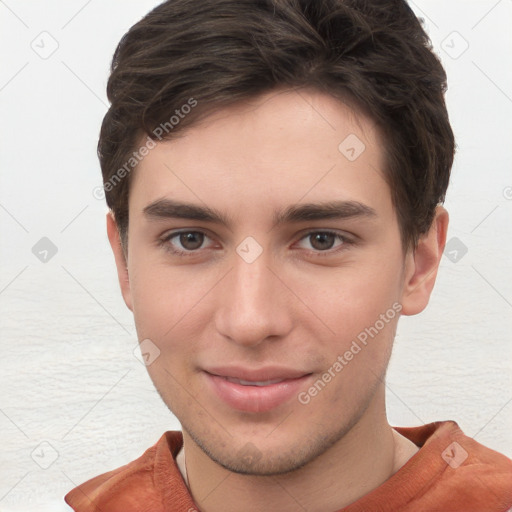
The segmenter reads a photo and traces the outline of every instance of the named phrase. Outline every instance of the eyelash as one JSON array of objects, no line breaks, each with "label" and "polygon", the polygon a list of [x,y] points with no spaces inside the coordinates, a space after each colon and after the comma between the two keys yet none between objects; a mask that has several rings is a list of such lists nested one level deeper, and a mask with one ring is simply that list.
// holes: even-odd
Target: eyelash
[{"label": "eyelash", "polygon": [[[347,246],[353,245],[354,241],[334,231],[328,230],[314,230],[306,233],[298,240],[301,241],[315,234],[325,234],[332,235],[343,243],[336,249],[328,249],[324,251],[316,250],[306,250],[311,253],[312,253],[316,256],[321,257],[331,256],[340,252],[346,250]],[[199,230],[183,230],[165,235],[158,243],[159,246],[164,246],[164,249],[174,255],[181,257],[192,257],[197,255],[200,249],[185,251],[172,248],[168,242],[182,234],[191,233],[200,233],[206,237],[210,238],[206,232]]]}]

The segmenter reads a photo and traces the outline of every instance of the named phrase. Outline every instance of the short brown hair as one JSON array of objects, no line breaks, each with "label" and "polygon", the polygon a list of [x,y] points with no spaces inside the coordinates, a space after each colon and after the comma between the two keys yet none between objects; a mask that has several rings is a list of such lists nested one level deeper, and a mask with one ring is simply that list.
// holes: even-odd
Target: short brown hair
[{"label": "short brown hair", "polygon": [[168,0],[155,8],[124,35],[114,54],[107,91],[111,106],[103,120],[98,148],[107,204],[113,211],[125,249],[128,226],[128,201],[131,176],[140,155],[134,152],[142,137],[147,137],[147,145],[158,139],[169,138],[214,110],[280,88],[308,87],[327,93],[364,111],[377,123],[385,142],[386,167],[384,171],[398,219],[404,248],[414,246],[421,235],[427,232],[432,222],[436,206],[444,201],[454,155],[455,145],[445,104],[446,74],[420,22],[404,0]]}]

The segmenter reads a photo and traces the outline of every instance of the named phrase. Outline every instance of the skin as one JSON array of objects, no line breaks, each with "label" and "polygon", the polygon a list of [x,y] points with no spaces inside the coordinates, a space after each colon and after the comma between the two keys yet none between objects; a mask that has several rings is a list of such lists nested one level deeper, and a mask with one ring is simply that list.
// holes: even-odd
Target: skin
[{"label": "skin", "polygon": [[[359,333],[374,323],[394,305],[400,304],[404,315],[415,315],[427,307],[446,239],[448,213],[439,206],[431,229],[420,240],[415,250],[403,251],[397,219],[382,172],[384,166],[381,135],[372,120],[328,95],[312,90],[282,90],[221,110],[183,132],[179,138],[157,144],[137,167],[130,189],[127,260],[124,255],[114,217],[107,214],[107,230],[115,258],[123,297],[134,316],[139,340],[150,339],[162,352],[147,369],[159,393],[182,425],[190,491],[203,512],[314,511],[337,510],[366,494],[392,476],[419,448],[393,430],[386,419],[384,379],[399,316],[395,316],[307,405],[294,398],[268,412],[238,412],[219,399],[205,383],[204,368],[231,363],[253,369],[275,364],[312,374],[302,390],[307,391],[351,345]],[[273,226],[273,214],[293,204],[356,201],[374,209],[375,215],[341,219],[310,220]],[[171,218],[150,218],[142,212],[147,205],[163,197],[217,209],[232,221],[229,226],[213,222]],[[337,148],[348,134],[356,134],[367,148],[351,163]],[[254,238],[264,251],[254,262],[248,264],[235,250],[248,235]],[[181,229],[204,231],[208,236],[185,246],[178,236],[159,245],[162,237]],[[332,238],[319,244],[309,232],[329,229],[353,242]],[[165,248],[188,250],[193,256],[177,256]],[[242,456],[249,450],[256,455],[251,462]]]}]

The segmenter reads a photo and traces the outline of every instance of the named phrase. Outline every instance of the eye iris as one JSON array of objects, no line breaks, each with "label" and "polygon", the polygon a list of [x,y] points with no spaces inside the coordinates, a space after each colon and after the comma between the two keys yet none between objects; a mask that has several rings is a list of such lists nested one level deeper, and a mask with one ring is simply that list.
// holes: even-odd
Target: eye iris
[{"label": "eye iris", "polygon": [[[314,248],[320,250],[326,250],[332,248],[335,240],[335,235],[328,233],[316,233],[311,236],[311,243]],[[320,242],[318,247],[317,242]]]},{"label": "eye iris", "polygon": [[204,234],[197,232],[189,232],[185,233],[180,233],[180,242],[183,247],[188,250],[193,250],[199,248],[202,244],[204,240]]}]

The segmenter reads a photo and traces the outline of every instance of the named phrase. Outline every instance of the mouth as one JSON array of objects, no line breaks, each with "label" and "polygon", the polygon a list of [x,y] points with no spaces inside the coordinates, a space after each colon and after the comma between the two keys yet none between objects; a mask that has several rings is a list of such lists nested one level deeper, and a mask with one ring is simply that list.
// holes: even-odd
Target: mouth
[{"label": "mouth", "polygon": [[267,386],[275,384],[282,382],[287,379],[279,379],[263,381],[252,381],[239,379],[231,377],[225,377],[228,381],[233,383],[238,384],[245,386],[256,386],[260,387]]},{"label": "mouth", "polygon": [[312,374],[284,368],[269,367],[256,370],[252,370],[231,367],[211,369],[203,371],[208,388],[216,398],[229,408],[244,412],[259,413],[270,411],[290,401],[308,382]]}]

